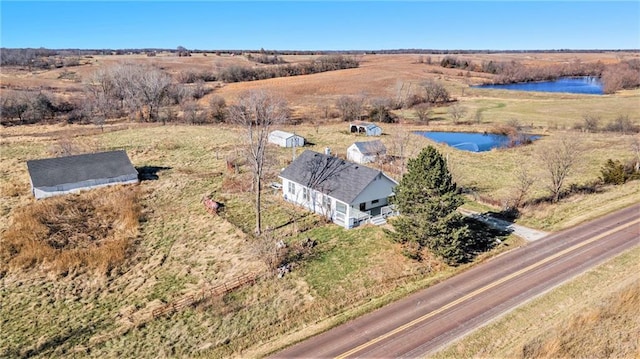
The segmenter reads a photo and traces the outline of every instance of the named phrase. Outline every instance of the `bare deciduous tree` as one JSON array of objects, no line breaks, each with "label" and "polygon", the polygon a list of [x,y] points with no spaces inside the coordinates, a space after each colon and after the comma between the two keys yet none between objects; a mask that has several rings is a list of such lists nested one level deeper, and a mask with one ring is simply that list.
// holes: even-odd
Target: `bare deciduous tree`
[{"label": "bare deciduous tree", "polygon": [[432,103],[444,103],[449,102],[450,96],[448,92],[445,87],[441,84],[437,82],[432,80],[428,80],[421,84],[424,89],[425,93],[425,101]]},{"label": "bare deciduous tree", "polygon": [[613,121],[606,126],[607,131],[615,132],[619,132],[625,134],[632,132],[637,132],[638,128],[635,125],[631,119],[628,114],[621,114],[616,117]]},{"label": "bare deciduous tree", "polygon": [[474,115],[474,121],[477,125],[478,124],[482,123],[483,117],[482,113],[482,109],[477,109]]},{"label": "bare deciduous tree", "polygon": [[201,124],[205,122],[205,116],[201,107],[194,101],[188,101],[182,104],[183,117],[184,121],[190,124]]},{"label": "bare deciduous tree", "polygon": [[336,103],[336,107],[341,114],[344,121],[352,121],[357,120],[360,116],[363,110],[364,104],[364,97],[344,96],[338,98]]},{"label": "bare deciduous tree", "polygon": [[520,165],[516,168],[515,173],[515,178],[514,185],[515,195],[513,199],[513,204],[514,208],[519,208],[528,194],[531,188],[536,181],[536,177],[532,174],[530,170],[524,163],[520,163]]},{"label": "bare deciduous tree", "polygon": [[149,119],[153,120],[157,119],[158,111],[160,106],[167,95],[169,87],[171,84],[171,79],[169,75],[158,69],[153,67],[138,67],[134,73],[133,84],[129,89],[133,92],[133,98],[137,99],[140,107],[148,106],[149,110]]},{"label": "bare deciduous tree", "polygon": [[571,135],[561,135],[556,139],[551,139],[546,143],[542,143],[538,149],[537,156],[541,162],[543,167],[547,174],[549,183],[548,187],[551,192],[553,203],[559,200],[563,185],[566,178],[570,173],[579,161],[584,152],[581,143],[580,138],[573,134]]},{"label": "bare deciduous tree", "polygon": [[375,98],[370,101],[369,116],[370,119],[375,122],[390,123],[395,122],[395,120],[390,112],[390,108],[392,104],[392,100],[385,98]]},{"label": "bare deciduous tree", "polygon": [[191,96],[196,100],[200,99],[206,95],[212,90],[205,86],[205,82],[201,79],[198,79],[193,86]]},{"label": "bare deciduous tree", "polygon": [[396,96],[394,105],[394,109],[405,108],[410,107],[410,98],[413,93],[412,90],[412,83],[406,83],[399,80],[396,84]]},{"label": "bare deciduous tree", "polygon": [[256,225],[255,231],[256,235],[260,235],[262,231],[261,210],[261,193],[262,181],[267,161],[267,148],[269,131],[273,125],[284,122],[289,116],[289,111],[285,101],[266,91],[257,90],[243,93],[239,98],[237,104],[229,107],[230,120],[244,128],[245,136],[243,145],[254,180],[255,201]]},{"label": "bare deciduous tree", "polygon": [[414,112],[419,122],[428,126],[432,111],[431,105],[428,103],[423,103],[414,107]]},{"label": "bare deciduous tree", "polygon": [[467,109],[457,103],[450,107],[448,111],[453,120],[453,124],[458,124],[462,118],[466,115]]},{"label": "bare deciduous tree", "polygon": [[396,175],[400,178],[404,173],[406,169],[406,160],[414,154],[409,152],[411,152],[409,147],[411,140],[412,133],[408,131],[401,130],[394,133],[390,143],[389,155],[390,155],[393,166],[394,171]]},{"label": "bare deciduous tree", "polygon": [[16,92],[12,91],[6,91],[0,99],[0,110],[2,121],[7,121],[12,118],[18,118],[22,124],[24,120],[24,114],[28,111],[29,107],[29,101],[28,97],[24,94],[20,94]]},{"label": "bare deciduous tree", "polygon": [[168,96],[171,83],[171,77],[163,71],[154,67],[134,64],[121,64],[99,70],[90,77],[87,86],[87,93],[90,100],[95,102],[94,110],[98,111],[107,118],[115,115],[114,109],[125,110],[138,113],[142,113],[145,120],[156,120],[160,106]]},{"label": "bare deciduous tree", "polygon": [[227,115],[227,107],[226,102],[223,97],[217,95],[213,95],[209,101],[210,118],[215,122],[222,123],[220,122],[225,122]]},{"label": "bare deciduous tree", "polygon": [[590,132],[597,132],[599,127],[600,120],[600,116],[591,113],[583,114],[584,126],[585,131]]}]

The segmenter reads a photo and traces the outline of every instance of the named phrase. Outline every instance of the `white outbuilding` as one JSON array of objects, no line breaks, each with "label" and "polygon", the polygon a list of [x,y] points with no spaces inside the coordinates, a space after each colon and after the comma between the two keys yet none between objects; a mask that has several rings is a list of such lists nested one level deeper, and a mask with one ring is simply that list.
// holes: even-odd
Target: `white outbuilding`
[{"label": "white outbuilding", "polygon": [[386,154],[386,148],[383,143],[379,139],[374,141],[360,142],[356,142],[349,146],[347,150],[347,159],[357,163],[364,164],[377,161],[380,158],[384,157]]},{"label": "white outbuilding", "polygon": [[305,139],[301,136],[291,133],[279,130],[275,130],[270,133],[268,137],[269,143],[273,143],[282,147],[303,147],[305,143]]},{"label": "white outbuilding", "polygon": [[27,166],[30,177],[32,192],[36,199],[77,192],[89,189],[113,185],[138,183],[138,173],[123,150],[113,151],[34,160],[27,161]]}]

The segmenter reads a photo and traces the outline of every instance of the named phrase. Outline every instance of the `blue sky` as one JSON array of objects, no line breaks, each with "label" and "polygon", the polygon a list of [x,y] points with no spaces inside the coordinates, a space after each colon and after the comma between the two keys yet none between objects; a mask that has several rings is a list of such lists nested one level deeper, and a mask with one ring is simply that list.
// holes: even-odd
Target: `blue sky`
[{"label": "blue sky", "polygon": [[166,1],[78,1],[62,2],[8,1],[2,0],[0,4],[1,20],[0,47],[80,48],[85,49],[151,48],[226,49],[327,50],[421,49],[510,50],[581,49],[640,49],[640,1],[615,2],[539,1],[528,2],[520,1],[412,1],[408,2],[388,1],[327,1],[233,2],[211,1],[182,2]]}]

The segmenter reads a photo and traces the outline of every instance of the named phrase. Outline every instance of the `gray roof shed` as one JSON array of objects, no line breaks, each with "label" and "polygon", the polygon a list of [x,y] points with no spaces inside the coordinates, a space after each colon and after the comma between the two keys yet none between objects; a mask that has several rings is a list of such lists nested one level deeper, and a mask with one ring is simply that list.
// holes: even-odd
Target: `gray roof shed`
[{"label": "gray roof shed", "polygon": [[66,192],[70,189],[88,188],[108,184],[115,184],[119,182],[126,182],[137,181],[138,172],[132,164],[124,150],[112,151],[35,160],[26,161],[32,187],[42,189],[47,192]]},{"label": "gray roof shed", "polygon": [[386,152],[386,148],[383,143],[379,140],[373,140],[375,141],[358,142],[354,142],[354,144],[362,154],[367,155],[376,155],[381,153]]}]

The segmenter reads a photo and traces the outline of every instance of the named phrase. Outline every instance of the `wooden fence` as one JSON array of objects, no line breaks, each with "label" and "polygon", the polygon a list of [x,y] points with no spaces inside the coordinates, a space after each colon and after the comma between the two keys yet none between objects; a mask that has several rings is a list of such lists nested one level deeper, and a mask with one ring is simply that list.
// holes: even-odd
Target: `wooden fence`
[{"label": "wooden fence", "polygon": [[235,278],[229,281],[219,285],[211,287],[204,287],[195,294],[189,294],[177,300],[154,309],[152,313],[153,318],[171,314],[202,301],[207,298],[213,297],[222,296],[236,289],[244,286],[248,284],[252,284],[256,282],[261,275],[258,273],[250,273]]}]

